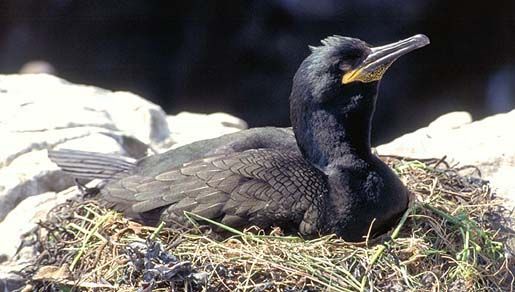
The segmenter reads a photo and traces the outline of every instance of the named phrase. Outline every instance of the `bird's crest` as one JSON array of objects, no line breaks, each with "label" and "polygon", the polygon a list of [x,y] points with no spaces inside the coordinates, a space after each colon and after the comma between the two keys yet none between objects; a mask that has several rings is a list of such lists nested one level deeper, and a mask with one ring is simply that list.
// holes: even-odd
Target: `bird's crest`
[{"label": "bird's crest", "polygon": [[358,39],[349,37],[346,37],[338,35],[327,36],[326,38],[321,40],[322,45],[320,46],[308,46],[312,53],[313,52],[325,48],[335,47],[347,44],[350,46],[358,46],[361,44],[366,43]]}]

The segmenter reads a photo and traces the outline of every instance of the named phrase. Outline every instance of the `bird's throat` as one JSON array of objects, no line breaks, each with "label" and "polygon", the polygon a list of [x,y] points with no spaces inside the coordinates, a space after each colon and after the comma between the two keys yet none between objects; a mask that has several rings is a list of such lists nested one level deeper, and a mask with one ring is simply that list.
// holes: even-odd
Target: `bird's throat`
[{"label": "bird's throat", "polygon": [[[329,164],[334,164],[344,157],[355,156],[365,159],[371,154],[370,145],[370,117],[366,120],[360,119],[349,119],[342,121],[331,115],[326,115],[328,112],[315,112],[312,117],[311,134],[308,130],[309,135],[303,135],[302,139],[298,139],[299,147],[309,161],[320,169],[324,168]],[[326,120],[323,124],[319,121]]]},{"label": "bird's throat", "polygon": [[348,97],[356,100],[343,106],[338,104],[332,104],[322,105],[324,107],[308,109],[302,112],[299,117],[292,118],[292,124],[296,137],[298,145],[305,158],[313,165],[322,170],[331,164],[337,164],[342,159],[346,160],[350,157],[355,157],[366,161],[370,159],[371,155],[370,139],[371,131],[371,122],[375,107],[375,92],[368,92],[368,94],[359,94]]}]

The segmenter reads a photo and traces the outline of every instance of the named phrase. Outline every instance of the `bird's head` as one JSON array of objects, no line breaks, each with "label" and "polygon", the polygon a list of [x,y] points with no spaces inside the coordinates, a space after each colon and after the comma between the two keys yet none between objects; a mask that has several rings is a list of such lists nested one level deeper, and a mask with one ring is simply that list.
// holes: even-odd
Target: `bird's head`
[{"label": "bird's head", "polygon": [[390,65],[402,55],[429,44],[429,39],[423,35],[416,35],[406,39],[386,45],[374,47],[359,39],[340,36],[331,36],[321,41],[321,46],[311,47],[311,53],[302,63],[294,76],[292,90],[290,97],[290,115],[293,128],[300,148],[304,155],[316,165],[322,167],[327,162],[328,150],[321,149],[325,144],[329,148],[336,143],[344,140],[349,146],[363,152],[369,151],[370,125],[375,106],[379,82]]},{"label": "bird's head", "polygon": [[359,39],[334,35],[321,41],[322,46],[309,46],[312,52],[302,63],[294,78],[294,87],[309,91],[312,102],[328,102],[332,98],[342,97],[343,93],[354,86],[376,87],[384,74],[391,64],[401,56],[414,50],[429,44],[429,39],[424,35],[419,34],[400,41],[385,45],[374,47]]}]

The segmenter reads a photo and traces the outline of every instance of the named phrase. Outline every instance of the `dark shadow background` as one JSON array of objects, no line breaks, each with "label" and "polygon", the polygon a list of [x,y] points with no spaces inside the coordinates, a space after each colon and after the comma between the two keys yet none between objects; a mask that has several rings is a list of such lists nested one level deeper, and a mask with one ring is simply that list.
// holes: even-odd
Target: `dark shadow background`
[{"label": "dark shadow background", "polygon": [[515,1],[508,0],[491,2],[435,0],[405,1],[356,0],[352,1],[325,0],[227,1],[156,1],[2,0],[0,7],[0,73],[16,73],[27,61],[44,60],[56,67],[57,75],[72,82],[90,84],[114,90],[130,90],[160,104],[169,114],[187,110],[199,112],[225,111],[243,118],[252,126],[288,126],[288,98],[292,77],[300,63],[309,53],[307,45],[315,45],[324,37],[335,34],[357,37],[378,45],[421,33],[428,35],[432,42],[430,46],[404,57],[394,64],[383,79],[373,135],[374,144],[381,143],[426,124],[443,113],[455,110],[469,110],[476,119],[498,112],[505,112],[515,107]]}]

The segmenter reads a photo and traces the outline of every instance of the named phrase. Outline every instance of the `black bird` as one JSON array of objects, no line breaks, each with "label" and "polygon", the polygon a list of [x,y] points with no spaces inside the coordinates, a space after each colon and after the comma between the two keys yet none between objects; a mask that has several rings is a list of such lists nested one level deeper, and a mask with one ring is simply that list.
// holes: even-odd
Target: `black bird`
[{"label": "black bird", "polygon": [[171,225],[187,223],[183,211],[189,211],[234,227],[257,225],[262,227],[279,226],[286,230],[310,236],[320,234],[335,233],[348,241],[360,241],[369,230],[374,234],[387,230],[408,206],[408,191],[391,169],[371,153],[370,140],[371,122],[375,107],[379,83],[385,71],[400,56],[428,44],[430,39],[423,35],[416,35],[407,39],[380,47],[373,47],[358,39],[333,35],[321,41],[323,46],[311,47],[311,54],[303,61],[294,77],[290,101],[291,121],[295,138],[288,130],[271,128],[255,129],[195,143],[135,162],[122,157],[67,150],[49,151],[50,158],[65,170],[78,177],[101,178],[109,181],[100,189],[100,198],[129,213],[161,219]]}]

